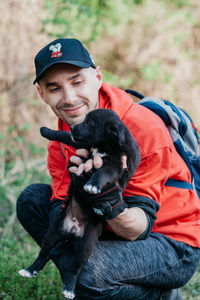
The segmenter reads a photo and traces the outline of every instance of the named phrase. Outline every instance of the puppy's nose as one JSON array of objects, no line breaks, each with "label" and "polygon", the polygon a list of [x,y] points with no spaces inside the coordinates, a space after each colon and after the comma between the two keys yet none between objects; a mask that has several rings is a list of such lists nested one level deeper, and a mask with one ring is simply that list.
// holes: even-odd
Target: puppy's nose
[{"label": "puppy's nose", "polygon": [[71,134],[75,133],[75,131],[76,125],[72,125],[71,124],[70,129]]}]

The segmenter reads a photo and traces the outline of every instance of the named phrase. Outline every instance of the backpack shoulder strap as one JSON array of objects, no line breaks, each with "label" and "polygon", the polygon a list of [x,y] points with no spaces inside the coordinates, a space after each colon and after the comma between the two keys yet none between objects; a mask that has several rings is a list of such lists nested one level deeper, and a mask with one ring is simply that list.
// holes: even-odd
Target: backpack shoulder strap
[{"label": "backpack shoulder strap", "polygon": [[130,89],[126,89],[125,91],[130,94],[140,99],[143,99],[145,96],[138,92],[134,90]]}]

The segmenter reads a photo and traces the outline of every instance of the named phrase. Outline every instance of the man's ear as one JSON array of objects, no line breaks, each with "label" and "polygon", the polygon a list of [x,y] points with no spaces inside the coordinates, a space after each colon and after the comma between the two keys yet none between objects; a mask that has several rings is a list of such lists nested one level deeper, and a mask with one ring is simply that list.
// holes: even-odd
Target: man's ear
[{"label": "man's ear", "polygon": [[96,71],[96,75],[99,83],[99,89],[101,87],[102,83],[102,78],[101,67],[99,66],[97,66],[95,70]]},{"label": "man's ear", "polygon": [[106,139],[112,143],[114,143],[119,145],[123,145],[125,142],[125,136],[124,132],[123,127],[118,124],[108,123],[105,127],[105,133]]},{"label": "man's ear", "polygon": [[37,86],[36,86],[41,99],[45,102],[43,89],[42,88],[38,83]]}]

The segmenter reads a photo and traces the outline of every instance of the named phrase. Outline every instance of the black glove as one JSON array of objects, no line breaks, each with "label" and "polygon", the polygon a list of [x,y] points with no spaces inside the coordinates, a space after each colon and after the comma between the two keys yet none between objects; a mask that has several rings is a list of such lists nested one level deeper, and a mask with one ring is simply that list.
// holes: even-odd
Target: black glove
[{"label": "black glove", "polygon": [[119,215],[127,206],[123,199],[121,187],[116,183],[110,185],[108,185],[103,189],[101,193],[96,195],[90,194],[88,192],[82,191],[81,192],[89,205],[92,206],[94,212],[102,221],[106,221],[115,217]]}]

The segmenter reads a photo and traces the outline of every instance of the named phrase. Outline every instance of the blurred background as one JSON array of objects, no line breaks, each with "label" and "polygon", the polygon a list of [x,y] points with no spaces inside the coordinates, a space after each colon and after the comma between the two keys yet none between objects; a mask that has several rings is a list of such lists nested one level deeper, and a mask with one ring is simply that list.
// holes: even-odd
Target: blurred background
[{"label": "blurred background", "polygon": [[[90,51],[96,64],[101,66],[103,73],[104,81],[123,89],[132,88],[147,96],[152,96],[169,100],[183,108],[191,115],[196,125],[200,128],[200,87],[199,83],[200,73],[200,1],[196,0],[56,0],[0,0],[0,130],[0,254],[0,299],[13,299],[18,300],[25,299],[63,299],[60,295],[61,284],[58,273],[50,262],[47,267],[37,279],[28,281],[18,277],[17,270],[29,264],[36,255],[38,248],[27,235],[17,221],[15,210],[16,200],[21,191],[30,183],[39,182],[51,183],[46,167],[46,150],[47,142],[39,135],[39,128],[44,125],[55,129],[57,125],[56,119],[51,111],[39,98],[33,85],[34,75],[34,56],[45,45],[58,37],[74,37],[80,39]],[[182,291],[185,299],[200,299],[200,270]]]}]

